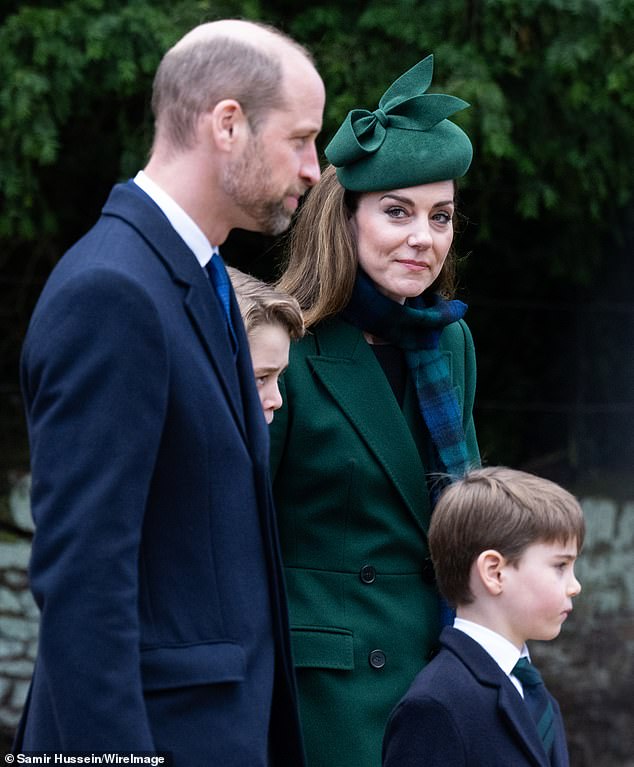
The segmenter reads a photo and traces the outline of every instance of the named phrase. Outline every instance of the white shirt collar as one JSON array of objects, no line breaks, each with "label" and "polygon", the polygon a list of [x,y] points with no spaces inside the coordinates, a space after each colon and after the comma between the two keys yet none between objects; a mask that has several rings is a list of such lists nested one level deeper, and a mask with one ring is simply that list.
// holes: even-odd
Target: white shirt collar
[{"label": "white shirt collar", "polygon": [[192,251],[202,267],[206,266],[213,254],[218,252],[217,247],[211,245],[202,231],[190,216],[158,185],[142,170],[135,176],[134,181],[155,203],[162,211],[174,229]]},{"label": "white shirt collar", "polygon": [[526,644],[520,652],[515,645],[498,633],[482,625],[471,621],[456,617],[454,621],[454,628],[464,632],[480,645],[496,662],[520,692],[522,692],[521,683],[510,673],[520,657],[530,658]]}]

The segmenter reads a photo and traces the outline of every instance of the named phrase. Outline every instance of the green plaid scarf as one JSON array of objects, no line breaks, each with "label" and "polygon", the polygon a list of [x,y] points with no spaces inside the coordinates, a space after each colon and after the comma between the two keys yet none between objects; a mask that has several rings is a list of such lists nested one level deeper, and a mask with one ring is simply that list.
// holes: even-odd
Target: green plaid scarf
[{"label": "green plaid scarf", "polygon": [[[395,345],[403,350],[416,390],[419,409],[430,434],[437,464],[434,468],[451,477],[462,476],[467,469],[469,461],[462,422],[462,413],[454,392],[446,357],[438,348],[440,336],[445,326],[462,318],[467,310],[466,304],[456,300],[448,301],[436,294],[407,300],[406,304],[399,304],[380,293],[373,282],[362,270],[358,270],[351,300],[342,313],[343,318],[361,329]],[[447,481],[430,483],[430,490],[433,506]]]}]

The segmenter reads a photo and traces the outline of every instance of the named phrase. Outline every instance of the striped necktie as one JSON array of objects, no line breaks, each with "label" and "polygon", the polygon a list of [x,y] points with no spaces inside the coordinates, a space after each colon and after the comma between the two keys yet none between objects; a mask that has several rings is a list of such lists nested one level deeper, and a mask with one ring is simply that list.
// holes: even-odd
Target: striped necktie
[{"label": "striped necktie", "polygon": [[234,355],[237,353],[238,345],[237,338],[231,317],[230,304],[230,280],[221,257],[219,253],[215,252],[205,268],[222,306]]},{"label": "striped necktie", "polygon": [[532,717],[536,724],[538,732],[547,754],[549,754],[554,741],[554,711],[542,678],[538,670],[526,657],[522,657],[517,662],[511,673],[522,683],[525,702]]}]

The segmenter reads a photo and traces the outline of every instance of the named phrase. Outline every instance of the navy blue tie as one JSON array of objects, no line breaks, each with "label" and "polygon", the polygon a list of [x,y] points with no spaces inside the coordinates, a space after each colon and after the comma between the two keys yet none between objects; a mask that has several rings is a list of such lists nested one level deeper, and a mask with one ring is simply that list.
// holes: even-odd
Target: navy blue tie
[{"label": "navy blue tie", "polygon": [[219,253],[215,253],[205,267],[214,288],[223,308],[232,347],[234,354],[237,352],[238,346],[237,338],[231,317],[230,304],[230,280],[221,257]]},{"label": "navy blue tie", "polygon": [[536,667],[532,665],[527,657],[521,657],[511,672],[522,684],[524,692],[524,700],[531,715],[536,724],[538,732],[547,754],[549,754],[554,741],[554,712],[542,678]]}]

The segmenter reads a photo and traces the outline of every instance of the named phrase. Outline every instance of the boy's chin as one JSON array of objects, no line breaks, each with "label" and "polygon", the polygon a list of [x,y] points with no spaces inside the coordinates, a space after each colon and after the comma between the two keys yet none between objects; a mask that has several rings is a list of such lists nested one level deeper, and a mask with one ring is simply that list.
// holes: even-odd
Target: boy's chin
[{"label": "boy's chin", "polygon": [[527,637],[527,641],[548,641],[552,640],[556,638],[560,635],[561,631],[561,625],[551,628],[533,632],[531,636]]}]

